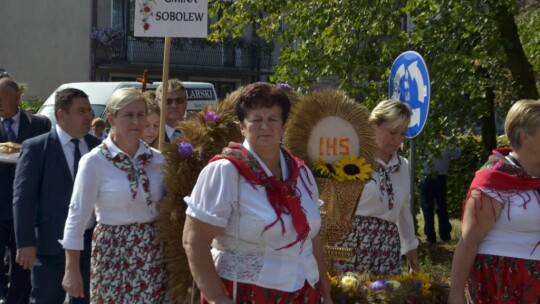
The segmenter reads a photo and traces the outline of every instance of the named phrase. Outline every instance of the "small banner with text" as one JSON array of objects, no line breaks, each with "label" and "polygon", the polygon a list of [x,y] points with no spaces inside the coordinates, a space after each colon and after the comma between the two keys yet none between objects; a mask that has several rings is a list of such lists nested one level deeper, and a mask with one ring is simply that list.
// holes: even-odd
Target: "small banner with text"
[{"label": "small banner with text", "polygon": [[208,31],[208,0],[135,0],[135,12],[134,35],[141,37],[173,37],[196,38],[206,38]]}]

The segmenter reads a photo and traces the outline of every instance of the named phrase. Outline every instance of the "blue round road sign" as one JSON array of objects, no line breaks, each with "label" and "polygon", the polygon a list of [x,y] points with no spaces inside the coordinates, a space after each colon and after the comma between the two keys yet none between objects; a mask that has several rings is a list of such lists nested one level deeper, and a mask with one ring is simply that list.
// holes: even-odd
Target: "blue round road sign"
[{"label": "blue round road sign", "polygon": [[417,136],[422,130],[426,122],[428,116],[430,99],[430,84],[428,71],[425,63],[421,55],[413,51],[407,51],[398,56],[393,63],[390,75],[389,84],[389,94],[390,98],[407,103],[410,107],[412,112],[411,121],[406,133],[406,138],[412,138]]}]

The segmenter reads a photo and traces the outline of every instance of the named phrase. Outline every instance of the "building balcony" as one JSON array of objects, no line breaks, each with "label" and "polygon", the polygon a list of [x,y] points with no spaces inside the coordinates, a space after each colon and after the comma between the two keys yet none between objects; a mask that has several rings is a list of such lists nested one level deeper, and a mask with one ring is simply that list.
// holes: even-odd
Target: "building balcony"
[{"label": "building balcony", "polygon": [[[235,69],[241,71],[269,71],[275,64],[273,56],[273,45],[257,40],[240,40],[222,43],[211,43],[203,39],[173,38],[171,43],[170,60],[170,65],[179,68],[183,67],[218,68]],[[164,38],[145,38],[127,37],[121,40],[117,40],[109,46],[95,42],[94,60],[97,65],[107,64],[118,65],[135,64],[139,65],[152,66],[162,65],[164,50]]]}]

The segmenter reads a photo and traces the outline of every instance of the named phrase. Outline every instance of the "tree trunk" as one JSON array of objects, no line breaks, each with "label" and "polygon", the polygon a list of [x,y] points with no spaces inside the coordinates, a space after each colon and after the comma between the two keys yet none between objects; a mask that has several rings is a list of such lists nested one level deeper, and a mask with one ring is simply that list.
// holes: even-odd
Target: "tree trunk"
[{"label": "tree trunk", "polygon": [[482,144],[485,158],[491,155],[491,151],[497,147],[496,135],[495,104],[495,93],[493,87],[488,87],[486,90],[486,96],[485,103],[487,107],[485,112],[482,116],[481,122],[482,136]]},{"label": "tree trunk", "polygon": [[519,36],[517,26],[515,22],[514,15],[510,12],[510,8],[505,4],[495,4],[497,7],[497,11],[496,9],[499,25],[500,35],[508,62],[508,66],[512,74],[514,81],[514,86],[520,99],[539,99],[539,94],[536,85],[533,68],[529,62],[523,49]]}]

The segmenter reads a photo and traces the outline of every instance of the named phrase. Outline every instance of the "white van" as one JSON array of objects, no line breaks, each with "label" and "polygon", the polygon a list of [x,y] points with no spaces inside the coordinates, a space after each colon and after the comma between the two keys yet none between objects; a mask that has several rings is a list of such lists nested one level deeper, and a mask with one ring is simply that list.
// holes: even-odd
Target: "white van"
[{"label": "white van", "polygon": [[[88,95],[91,105],[96,117],[100,117],[105,119],[105,104],[114,91],[121,88],[132,87],[136,87],[140,88],[142,84],[138,82],[78,82],[63,84],[56,89],[47,99],[37,113],[48,117],[53,125],[57,123],[54,113],[55,96],[57,91],[68,88],[73,88],[82,90]],[[218,101],[214,86],[214,84],[202,82],[182,82],[186,90],[188,102],[187,111],[198,111],[207,105],[216,105]],[[147,84],[147,90],[155,90],[161,82],[155,82],[152,84]]]}]

